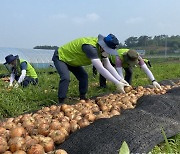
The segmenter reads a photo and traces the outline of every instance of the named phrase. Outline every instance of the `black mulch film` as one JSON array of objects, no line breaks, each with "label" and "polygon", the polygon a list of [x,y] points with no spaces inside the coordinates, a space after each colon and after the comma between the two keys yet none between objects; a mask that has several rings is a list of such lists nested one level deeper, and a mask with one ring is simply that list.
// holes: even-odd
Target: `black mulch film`
[{"label": "black mulch film", "polygon": [[[121,115],[117,116],[107,119],[100,119],[96,121],[90,125],[77,131],[69,136],[67,140],[57,147],[58,149],[61,148],[66,150],[70,154],[118,154],[120,148],[123,142],[126,141],[130,149],[131,153],[147,153],[152,150],[154,146],[164,141],[163,134],[162,136],[161,127],[165,132],[167,137],[171,137],[179,133],[180,133],[180,87],[177,87],[170,90],[164,95],[154,95],[144,96],[139,99],[136,108],[131,110],[124,110]],[[164,85],[169,84],[173,85],[174,82],[169,80],[160,83]]]}]

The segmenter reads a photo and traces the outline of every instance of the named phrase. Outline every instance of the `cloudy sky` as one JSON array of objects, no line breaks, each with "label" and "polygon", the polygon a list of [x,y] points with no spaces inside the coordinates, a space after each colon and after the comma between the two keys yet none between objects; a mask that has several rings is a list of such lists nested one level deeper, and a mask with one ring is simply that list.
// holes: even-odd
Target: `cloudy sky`
[{"label": "cloudy sky", "polygon": [[115,34],[122,44],[129,36],[138,36],[145,35],[152,36],[164,34],[171,36],[172,35],[180,35],[180,0],[0,0],[0,47],[32,48],[38,45],[52,45],[60,46],[76,38],[88,36],[92,36],[96,37],[98,34],[107,35],[111,33]]}]

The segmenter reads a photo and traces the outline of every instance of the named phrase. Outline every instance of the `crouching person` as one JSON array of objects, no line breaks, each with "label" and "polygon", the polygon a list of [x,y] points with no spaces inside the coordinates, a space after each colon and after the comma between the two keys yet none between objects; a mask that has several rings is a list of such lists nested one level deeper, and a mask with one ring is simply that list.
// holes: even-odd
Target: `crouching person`
[{"label": "crouching person", "polygon": [[22,59],[21,58],[20,60],[18,55],[14,56],[11,54],[5,57],[6,62],[4,64],[8,70],[9,70],[11,74],[10,76],[10,80],[9,87],[13,87],[13,84],[14,80],[18,81],[17,82],[14,86],[16,88],[20,86],[18,85],[24,86],[22,87],[27,87],[30,83],[34,85],[36,85],[38,83],[38,79],[37,74],[35,70],[31,65],[31,64],[26,61]]}]

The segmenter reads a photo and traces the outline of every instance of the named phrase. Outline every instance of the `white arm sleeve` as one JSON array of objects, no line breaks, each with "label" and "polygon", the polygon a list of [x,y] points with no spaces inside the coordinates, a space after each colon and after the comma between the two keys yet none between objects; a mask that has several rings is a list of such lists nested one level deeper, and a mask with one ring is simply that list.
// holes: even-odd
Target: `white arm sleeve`
[{"label": "white arm sleeve", "polygon": [[18,83],[21,83],[24,79],[26,75],[26,70],[22,70],[21,73],[21,75],[18,80]]},{"label": "white arm sleeve", "polygon": [[116,69],[118,73],[121,77],[123,79],[124,79],[122,67],[117,67]]},{"label": "white arm sleeve", "polygon": [[15,77],[14,73],[11,73],[10,78],[10,84],[11,86],[13,82],[15,78]]},{"label": "white arm sleeve", "polygon": [[155,80],[155,79],[152,73],[149,69],[145,63],[142,65],[141,64],[141,69],[144,71],[151,81]]},{"label": "white arm sleeve", "polygon": [[100,59],[91,59],[91,61],[93,65],[102,76],[116,84],[120,83],[119,82],[105,67],[104,69],[102,62],[101,63]]},{"label": "white arm sleeve", "polygon": [[102,59],[103,61],[104,67],[118,80],[122,79],[122,78],[118,73],[116,70],[111,64],[108,58],[104,58]]}]

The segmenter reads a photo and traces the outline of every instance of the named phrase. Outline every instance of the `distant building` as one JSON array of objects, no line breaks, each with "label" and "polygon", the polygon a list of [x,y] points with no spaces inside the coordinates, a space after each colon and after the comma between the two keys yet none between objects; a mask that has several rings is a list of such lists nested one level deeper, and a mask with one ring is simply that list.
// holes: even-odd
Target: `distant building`
[{"label": "distant building", "polygon": [[5,61],[5,57],[10,54],[17,55],[19,55],[20,58],[26,60],[30,63],[36,68],[46,68],[52,66],[53,66],[52,57],[54,53],[54,50],[37,49],[26,49],[14,48],[10,48],[0,47],[0,64],[3,64]]},{"label": "distant building", "polygon": [[146,52],[145,50],[136,50],[139,54],[140,56],[144,56]]},{"label": "distant building", "polygon": [[180,53],[180,50],[175,50],[174,53]]}]

